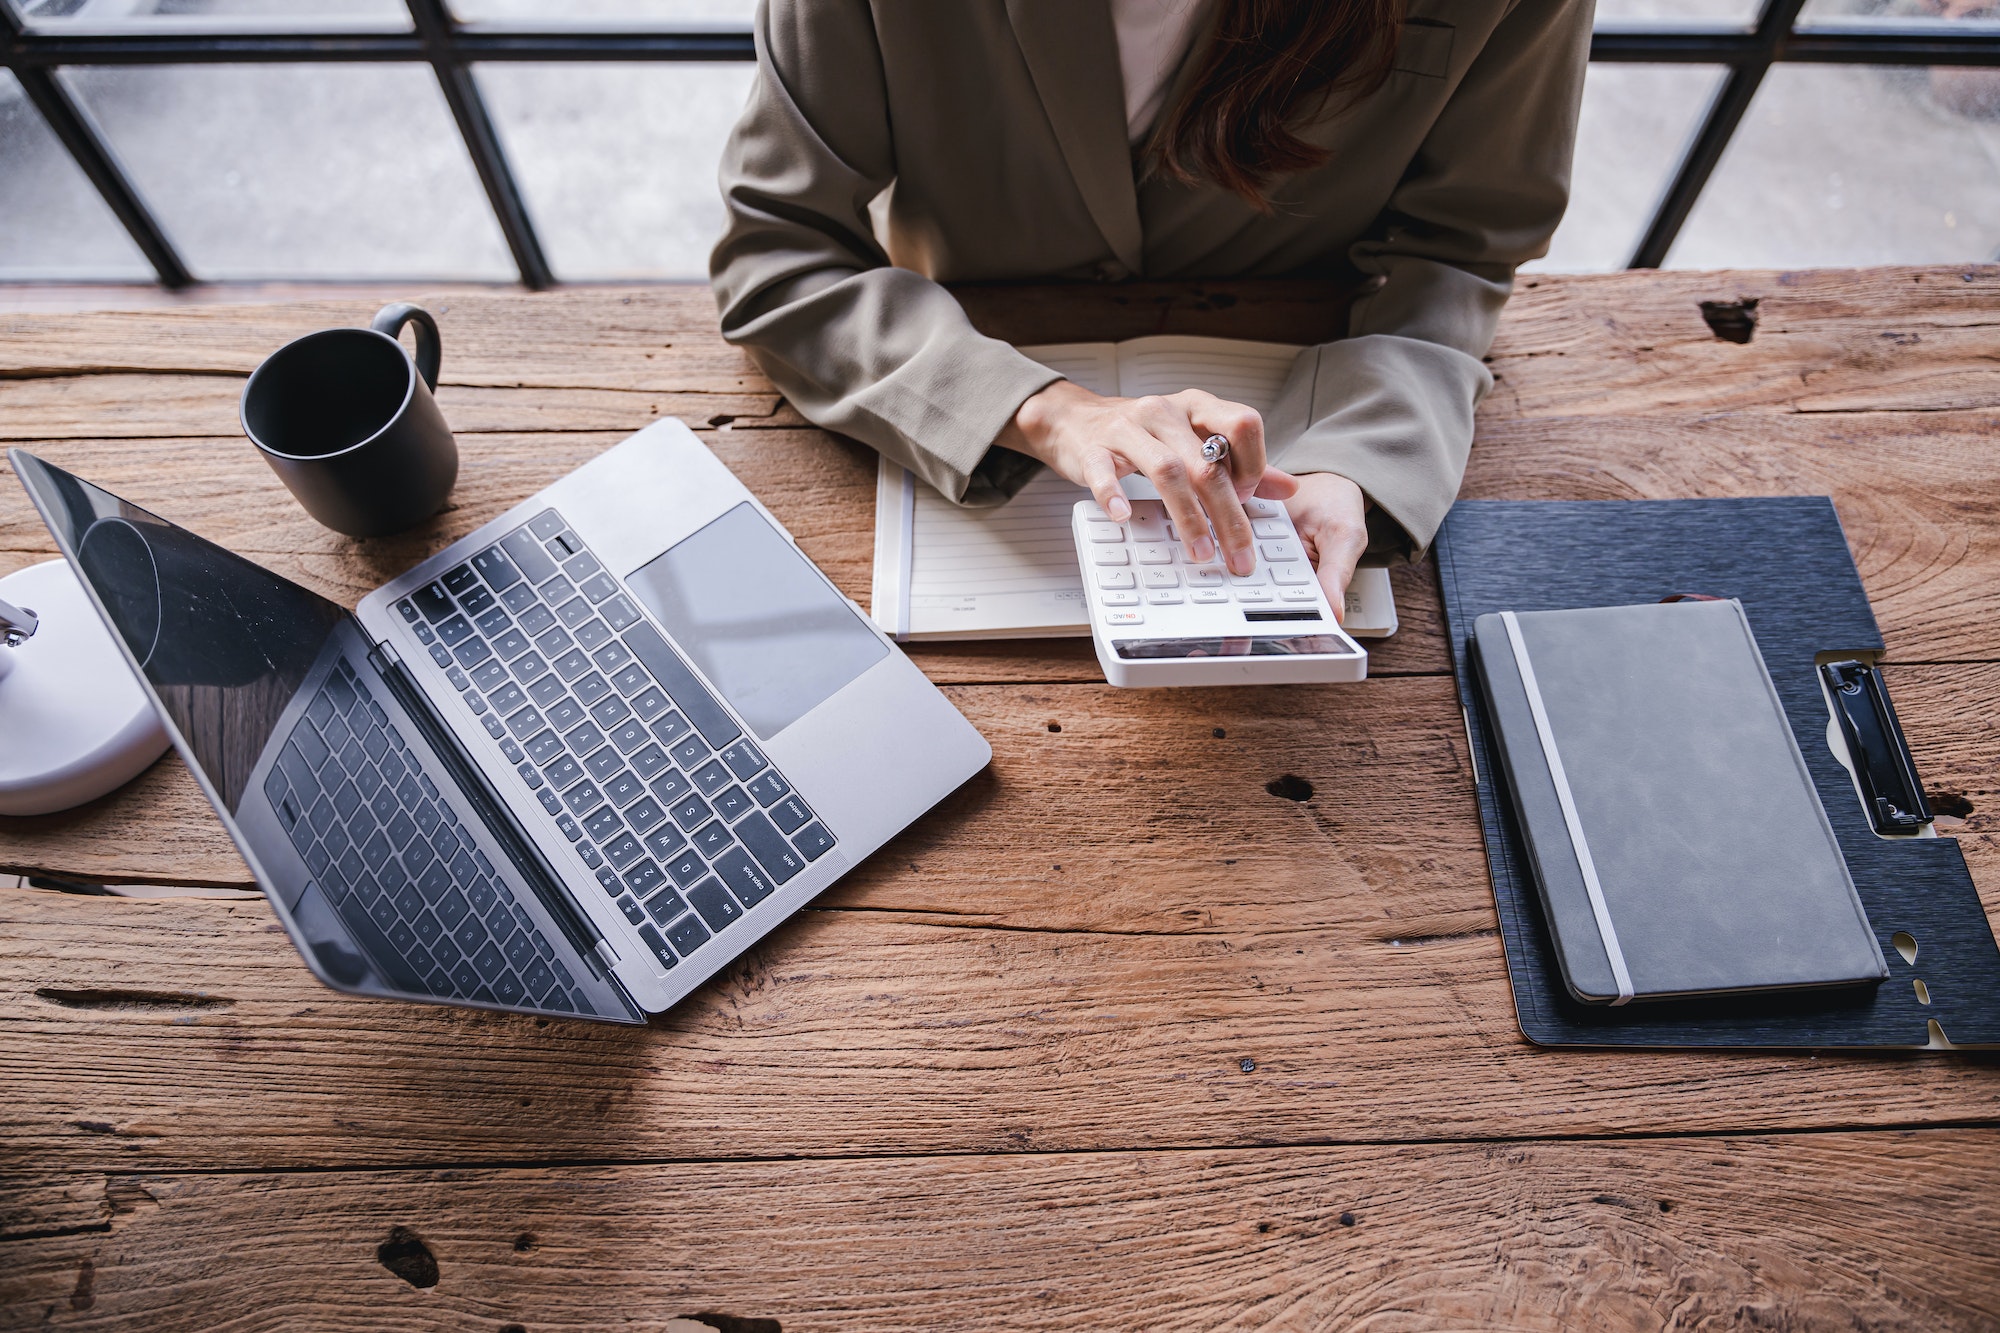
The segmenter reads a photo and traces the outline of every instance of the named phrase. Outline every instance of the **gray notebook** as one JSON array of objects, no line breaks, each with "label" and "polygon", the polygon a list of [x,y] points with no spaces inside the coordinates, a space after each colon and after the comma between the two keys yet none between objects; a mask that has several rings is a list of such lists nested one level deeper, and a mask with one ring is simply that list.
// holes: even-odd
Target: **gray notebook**
[{"label": "gray notebook", "polygon": [[1603,1004],[1766,990],[1865,984],[1886,976],[1884,959],[1739,602],[1711,601],[1478,616],[1472,653],[1506,768],[1505,777],[1568,989],[1580,1001]]}]

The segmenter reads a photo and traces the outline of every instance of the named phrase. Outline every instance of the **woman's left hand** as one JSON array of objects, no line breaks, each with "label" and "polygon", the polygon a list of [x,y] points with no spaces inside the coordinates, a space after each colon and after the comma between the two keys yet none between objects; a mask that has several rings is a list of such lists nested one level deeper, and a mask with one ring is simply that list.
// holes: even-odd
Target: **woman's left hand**
[{"label": "woman's left hand", "polygon": [[1317,570],[1319,580],[1338,619],[1344,620],[1346,590],[1368,542],[1365,493],[1353,481],[1334,473],[1297,474],[1297,492],[1284,503]]}]

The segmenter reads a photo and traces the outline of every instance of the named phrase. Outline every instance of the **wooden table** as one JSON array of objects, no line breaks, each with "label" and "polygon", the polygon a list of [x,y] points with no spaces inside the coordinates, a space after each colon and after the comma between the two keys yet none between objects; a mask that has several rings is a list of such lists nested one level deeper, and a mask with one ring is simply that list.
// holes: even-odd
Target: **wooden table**
[{"label": "wooden table", "polygon": [[[0,889],[0,1327],[658,1329],[685,1315],[724,1330],[1029,1327],[1986,1328],[2000,1327],[2000,1070],[1982,1056],[1544,1052],[1519,1037],[1505,976],[1430,567],[1396,571],[1403,624],[1360,687],[1131,692],[1107,689],[1082,642],[923,649],[913,655],[994,744],[992,767],[664,1019],[638,1030],[355,1000],[322,989],[299,963],[238,858],[177,760],[81,813],[0,823],[0,868],[75,881],[217,886],[218,896],[155,900]],[[1928,784],[1992,911],[2000,884],[2000,268],[1635,275],[1525,281],[1504,319],[1464,494],[1476,497],[1834,496],[1890,647],[1888,675]],[[453,508],[416,535],[357,545],[313,525],[239,436],[233,407],[247,371],[286,336],[368,316],[363,301],[0,319],[0,435],[347,602],[662,413],[688,419],[847,591],[867,597],[873,457],[804,425],[715,327],[704,289],[441,297],[447,411],[465,458]],[[1221,287],[1107,296],[1129,327],[1285,332],[1326,312],[1262,289]],[[0,486],[0,573],[53,549],[12,481]],[[1748,346],[1712,336],[1697,302],[1757,295],[1763,322]],[[998,324],[1042,308],[1019,291],[987,303]],[[1303,802],[1267,790],[1287,773],[1312,785]]]}]

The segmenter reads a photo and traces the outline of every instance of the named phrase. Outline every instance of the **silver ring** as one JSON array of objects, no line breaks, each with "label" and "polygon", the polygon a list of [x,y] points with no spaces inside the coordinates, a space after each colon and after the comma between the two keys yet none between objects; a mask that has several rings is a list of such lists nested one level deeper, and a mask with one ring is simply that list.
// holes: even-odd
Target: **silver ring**
[{"label": "silver ring", "polygon": [[1201,448],[1201,456],[1205,462],[1216,463],[1228,458],[1231,445],[1225,436],[1218,434],[1212,434],[1203,441]]}]

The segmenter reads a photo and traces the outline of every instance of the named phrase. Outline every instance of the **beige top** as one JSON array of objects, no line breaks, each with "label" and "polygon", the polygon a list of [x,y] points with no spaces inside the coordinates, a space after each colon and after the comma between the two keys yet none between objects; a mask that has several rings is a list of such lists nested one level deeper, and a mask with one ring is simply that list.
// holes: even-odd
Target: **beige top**
[{"label": "beige top", "polygon": [[1136,146],[1144,140],[1162,110],[1167,93],[1202,24],[1211,12],[1215,0],[1109,0],[1117,43],[1124,98],[1128,139]]},{"label": "beige top", "polygon": [[[758,78],[719,168],[729,226],[710,261],[724,336],[749,350],[778,387],[807,418],[870,444],[961,504],[1000,504],[1039,466],[992,443],[1024,399],[1058,377],[1006,344],[977,333],[940,281],[1315,276],[1378,281],[1352,309],[1347,337],[1306,354],[1286,400],[1295,410],[1268,424],[1275,457],[1288,469],[1345,474],[1371,497],[1371,554],[1417,554],[1427,547],[1456,493],[1471,442],[1473,409],[1492,381],[1482,362],[1517,265],[1543,253],[1566,203],[1575,122],[1590,38],[1592,0],[1408,0],[1392,75],[1371,97],[1300,130],[1331,153],[1327,164],[1280,181],[1268,215],[1221,190],[1138,176],[1128,135],[1116,36],[1106,0],[766,0],[757,19]],[[870,204],[891,187],[883,241],[870,223]]]}]

